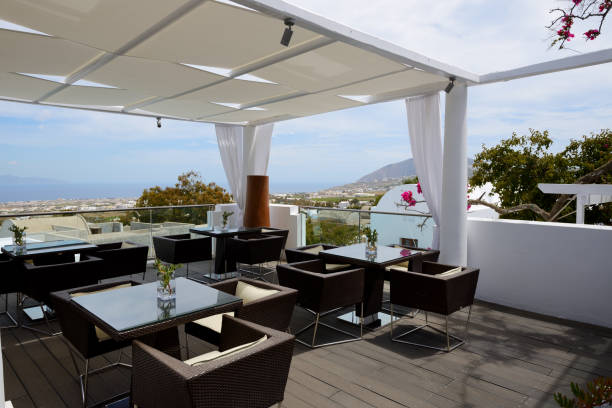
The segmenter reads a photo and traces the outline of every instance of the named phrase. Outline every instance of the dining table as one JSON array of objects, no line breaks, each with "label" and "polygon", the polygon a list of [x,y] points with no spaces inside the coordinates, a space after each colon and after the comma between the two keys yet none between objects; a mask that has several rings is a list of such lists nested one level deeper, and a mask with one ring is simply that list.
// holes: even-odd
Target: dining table
[{"label": "dining table", "polygon": [[98,248],[96,245],[80,239],[71,239],[69,240],[58,240],[42,242],[26,242],[25,247],[19,247],[15,245],[6,245],[2,247],[1,252],[14,259],[22,261],[55,255],[67,255],[92,252]]},{"label": "dining table", "polygon": [[190,233],[208,236],[215,239],[215,252],[214,273],[210,279],[217,280],[234,276],[227,275],[236,272],[236,265],[234,260],[227,258],[227,241],[229,238],[261,232],[262,227],[247,227],[229,228],[213,227],[208,226],[204,227],[195,227],[190,229]]},{"label": "dining table", "polygon": [[[385,273],[387,267],[405,262],[421,255],[423,251],[398,247],[394,247],[381,245],[377,246],[376,252],[371,254],[366,252],[366,243],[359,243],[321,251],[320,255],[326,263],[343,264],[348,264],[365,269],[365,275],[363,305],[364,327],[375,329],[385,326],[391,322],[391,315],[382,308]],[[339,316],[340,319],[353,324],[359,324],[360,305],[355,305],[354,310]],[[394,321],[399,317],[394,316]]]},{"label": "dining table", "polygon": [[82,312],[86,319],[102,330],[116,341],[140,339],[173,356],[180,359],[180,348],[178,326],[209,316],[229,312],[235,312],[242,307],[242,299],[187,278],[179,277],[176,281],[175,298],[166,301],[157,297],[158,282],[147,283],[74,297],[72,300]]}]

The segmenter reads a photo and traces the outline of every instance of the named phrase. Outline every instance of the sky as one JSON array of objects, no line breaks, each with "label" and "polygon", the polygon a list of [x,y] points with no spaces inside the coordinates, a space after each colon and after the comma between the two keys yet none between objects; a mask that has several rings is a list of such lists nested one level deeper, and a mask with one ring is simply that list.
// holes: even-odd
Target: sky
[{"label": "sky", "polygon": [[[52,178],[74,182],[142,182],[162,185],[172,183],[178,174],[192,169],[200,172],[205,180],[227,185],[219,156],[213,125],[165,120],[160,130],[153,119],[4,102],[0,102],[0,174]],[[578,35],[567,50],[550,49],[550,32],[545,26],[551,21],[550,8],[567,5],[565,0],[449,0],[439,1],[395,0],[288,0],[293,4],[435,59],[479,74],[483,74],[612,47],[611,23],[607,23],[599,39],[587,42]],[[496,84],[470,87],[468,99],[468,153],[472,158],[484,145],[491,146],[514,133],[526,134],[530,128],[549,131],[555,142],[553,149],[560,150],[571,139],[612,126],[612,64],[598,66]],[[396,101],[282,122],[275,125],[269,168],[271,182],[290,183],[327,182],[331,185],[350,182],[384,165],[411,157],[404,102]]]}]

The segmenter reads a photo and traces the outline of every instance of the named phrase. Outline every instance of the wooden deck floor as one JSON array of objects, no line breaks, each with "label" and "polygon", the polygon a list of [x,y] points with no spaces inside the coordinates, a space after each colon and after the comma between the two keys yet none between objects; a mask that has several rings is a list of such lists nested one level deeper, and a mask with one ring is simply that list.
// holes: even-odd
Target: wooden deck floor
[{"label": "wooden deck floor", "polygon": [[[299,408],[315,407],[386,408],[415,407],[554,407],[553,393],[559,391],[569,393],[569,382],[584,382],[598,376],[612,376],[612,331],[519,312],[489,304],[479,303],[473,308],[469,343],[450,353],[440,353],[390,341],[388,327],[366,334],[364,340],[312,350],[297,344],[295,350],[283,406]],[[2,342],[6,397],[18,408],[35,407],[80,407],[80,394],[77,377],[66,346],[60,336],[46,337],[21,328],[2,330]],[[89,392],[90,404],[102,401],[129,388],[129,369],[116,369],[91,378]],[[98,367],[117,360],[119,353],[112,353],[92,360],[92,367]],[[189,344],[192,356],[210,347],[206,344],[190,337]],[[458,313],[451,321],[451,327],[461,333],[467,313]],[[304,311],[296,310],[293,321],[294,331],[310,318]],[[422,314],[413,319],[405,318],[401,323],[405,328],[422,322]],[[130,348],[123,352],[124,361],[129,362]],[[322,340],[329,334],[322,330]],[[332,315],[328,320],[336,321]]]}]

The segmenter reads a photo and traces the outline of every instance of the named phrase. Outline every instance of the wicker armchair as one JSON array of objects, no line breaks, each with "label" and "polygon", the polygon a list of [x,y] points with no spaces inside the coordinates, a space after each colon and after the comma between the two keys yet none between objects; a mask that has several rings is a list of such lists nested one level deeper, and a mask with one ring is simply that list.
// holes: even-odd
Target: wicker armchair
[{"label": "wicker armchair", "polygon": [[154,236],[153,241],[156,257],[165,262],[173,264],[177,264],[182,263],[186,264],[187,276],[189,275],[189,263],[194,262],[212,260],[212,241],[210,237],[205,237],[191,238],[191,234],[178,234],[180,235],[162,236]]},{"label": "wicker armchair", "polygon": [[144,344],[139,341],[134,341],[132,347],[132,403],[143,408],[211,408],[228,408],[232,407],[259,408],[268,407],[283,400],[293,351],[294,336],[235,318],[224,316],[219,351],[224,352],[241,345],[259,340],[265,335],[268,339],[255,345],[215,359],[194,365],[190,365]]},{"label": "wicker armchair", "polygon": [[[26,328],[46,334],[57,334],[51,332],[51,328],[43,304],[53,306],[51,296],[52,292],[64,290],[71,288],[95,284],[99,279],[101,269],[104,265],[104,261],[100,258],[88,255],[81,254],[78,262],[74,261],[62,263],[39,265],[23,263],[23,293],[38,302],[46,324],[49,330],[48,332],[43,331],[32,326],[22,325],[22,327]],[[19,304],[20,316],[23,314],[23,299]]]},{"label": "wicker armchair", "polygon": [[289,230],[288,229],[284,229],[272,227],[262,227],[261,232],[261,233],[267,235],[280,236],[283,238],[282,247],[284,251],[286,244],[289,232]]},{"label": "wicker armchair", "polygon": [[104,260],[104,265],[100,273],[100,279],[108,279],[123,276],[131,275],[137,273],[143,273],[143,280],[145,277],[149,246],[126,241],[126,245],[122,242],[101,244],[97,244],[98,248],[94,255]]},{"label": "wicker armchair", "polygon": [[[243,278],[236,278],[209,285],[211,287],[226,293],[236,295],[236,291],[239,281],[256,287],[275,292],[261,298],[247,302],[243,300],[243,305],[236,314],[238,318],[281,331],[287,331],[289,326],[298,294],[296,290],[256,280]],[[190,322],[185,325],[185,332],[213,344],[219,344],[220,336],[220,322],[223,315],[214,315],[196,322]]]},{"label": "wicker armchair", "polygon": [[[105,333],[91,323],[72,300],[75,297],[95,292],[111,290],[139,284],[137,282],[123,281],[70,289],[52,293],[51,297],[62,331],[63,339],[69,347],[71,357],[75,370],[79,376],[82,402],[84,407],[86,406],[88,379],[90,375],[97,374],[112,368],[120,366],[128,368],[132,366],[121,362],[122,353],[120,354],[118,362],[94,369],[90,369],[89,360],[94,357],[102,355],[112,351],[120,350],[130,345],[130,340],[120,342],[114,341]],[[77,365],[73,351],[77,352],[85,362],[83,373]]]},{"label": "wicker armchair", "polygon": [[[353,341],[361,339],[363,332],[363,308],[364,276],[365,272],[363,268],[358,268],[341,272],[329,273],[325,270],[325,264],[323,260],[315,260],[277,266],[277,272],[280,285],[298,290],[298,298],[297,303],[303,308],[315,315],[314,321],[296,332],[296,336],[314,326],[314,332],[311,342],[306,342],[296,337],[296,341],[309,347],[313,348]],[[321,322],[320,318],[343,307],[356,305],[361,303],[360,328],[360,337]],[[350,339],[338,341],[330,343],[316,344],[316,335],[319,324],[335,331],[350,336]]]},{"label": "wicker armchair", "polygon": [[[393,318],[391,326],[391,337],[394,341],[445,351],[450,351],[465,343],[467,336],[472,304],[473,304],[480,269],[465,268],[425,261],[421,266],[421,272],[391,270],[390,293],[391,313],[393,317],[393,305],[399,305],[419,309],[425,312],[425,324],[412,329],[397,336],[393,337]],[[427,327],[440,332],[445,335],[446,341],[445,347],[439,347],[403,340],[404,336]],[[466,322],[464,339],[449,334],[448,327],[448,316],[464,307],[469,307],[468,317]],[[442,331],[428,324],[427,311],[445,316],[445,330]],[[457,340],[455,344],[451,346],[451,339]]]},{"label": "wicker armchair", "polygon": [[[264,268],[262,264],[268,262],[279,262],[281,255],[284,238],[279,236],[255,233],[251,234],[244,234],[239,237],[230,238],[227,242],[228,248],[227,247],[228,258],[233,262],[244,264],[237,268],[239,272],[247,274],[261,280],[274,273],[273,269]],[[258,266],[248,268],[243,265]]]},{"label": "wicker armchair", "polygon": [[[285,250],[286,257],[289,264],[312,260],[322,259],[320,255],[319,256],[320,251],[337,248],[337,246],[329,244],[314,244],[310,245],[304,246],[298,248]],[[336,264],[326,263],[325,268],[325,272],[336,272],[350,269],[353,267],[349,264]]]},{"label": "wicker armchair", "polygon": [[5,309],[0,315],[6,315],[13,324],[6,326],[1,326],[0,328],[12,328],[18,326],[16,319],[8,310],[8,297],[10,293],[17,293],[21,291],[21,281],[19,268],[17,262],[4,254],[0,254],[0,273],[2,276],[2,283],[0,286],[0,294],[5,294]]}]

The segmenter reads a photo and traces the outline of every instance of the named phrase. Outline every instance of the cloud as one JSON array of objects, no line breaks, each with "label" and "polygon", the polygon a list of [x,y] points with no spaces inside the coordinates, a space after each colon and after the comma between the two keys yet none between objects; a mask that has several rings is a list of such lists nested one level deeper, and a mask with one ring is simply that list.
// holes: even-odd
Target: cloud
[{"label": "cloud", "polygon": [[13,166],[17,165],[17,161],[13,160],[12,161],[8,161],[7,164]]}]

